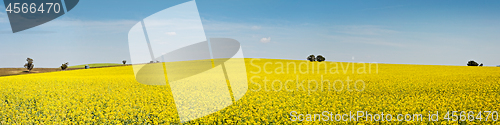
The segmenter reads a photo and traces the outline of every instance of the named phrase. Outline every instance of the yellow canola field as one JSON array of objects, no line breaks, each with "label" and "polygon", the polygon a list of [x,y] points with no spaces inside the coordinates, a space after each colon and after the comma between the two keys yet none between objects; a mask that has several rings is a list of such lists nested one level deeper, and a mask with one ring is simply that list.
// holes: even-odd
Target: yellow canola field
[{"label": "yellow canola field", "polygon": [[[189,124],[256,124],[260,123],[273,124],[346,124],[350,123],[373,124],[419,124],[423,123],[446,124],[459,124],[459,121],[450,121],[443,119],[448,111],[458,111],[457,116],[463,111],[476,113],[474,117],[481,111],[500,111],[500,68],[494,67],[443,66],[425,65],[380,64],[337,62],[312,62],[293,60],[263,59],[245,59],[248,79],[248,90],[244,96],[234,104],[215,113],[187,122]],[[178,114],[169,85],[163,86],[146,85],[136,82],[131,65],[116,67],[79,70],[12,76],[0,77],[0,124],[88,124],[92,123],[103,124],[175,124],[180,123]],[[375,114],[394,114],[392,121],[375,121],[368,117],[362,117],[357,120],[339,121],[331,117],[314,117],[314,113],[322,115],[324,111],[334,114],[356,113],[358,111]],[[422,121],[396,121],[396,114],[422,114]],[[469,124],[499,124],[500,121],[493,122],[494,115],[485,122],[485,113],[482,120],[465,121]],[[430,122],[428,116],[439,111],[439,121]],[[313,117],[305,115],[310,113]]]}]

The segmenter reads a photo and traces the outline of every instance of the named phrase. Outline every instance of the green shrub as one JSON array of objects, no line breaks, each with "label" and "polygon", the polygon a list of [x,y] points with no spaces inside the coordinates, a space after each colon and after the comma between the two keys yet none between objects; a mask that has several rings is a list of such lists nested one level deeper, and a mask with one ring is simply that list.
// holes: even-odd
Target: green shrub
[{"label": "green shrub", "polygon": [[23,66],[28,69],[28,73],[29,72],[34,68],[33,59],[29,58],[26,59],[27,63]]},{"label": "green shrub", "polygon": [[316,59],[314,55],[311,55],[307,57],[307,61],[308,60],[312,62],[317,60]]},{"label": "green shrub", "polygon": [[470,60],[467,64],[467,66],[477,66],[480,65],[476,62],[472,60]]},{"label": "green shrub", "polygon": [[325,61],[325,58],[323,56],[319,55],[316,57],[316,60],[319,62]]},{"label": "green shrub", "polygon": [[61,65],[63,66],[59,67],[63,70],[66,70],[68,67],[69,63],[67,62]]}]

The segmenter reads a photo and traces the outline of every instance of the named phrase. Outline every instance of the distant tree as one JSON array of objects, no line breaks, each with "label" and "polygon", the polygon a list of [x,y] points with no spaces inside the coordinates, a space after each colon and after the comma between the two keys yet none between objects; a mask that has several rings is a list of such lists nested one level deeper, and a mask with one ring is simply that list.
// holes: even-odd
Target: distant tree
[{"label": "distant tree", "polygon": [[325,58],[323,56],[319,55],[316,57],[316,60],[319,62],[325,61]]},{"label": "distant tree", "polygon": [[312,62],[317,60],[316,59],[314,55],[311,55],[307,57],[307,61],[308,60]]},{"label": "distant tree", "polygon": [[124,60],[121,62],[125,65],[127,61],[125,60]]},{"label": "distant tree", "polygon": [[29,70],[28,72],[29,72],[34,68],[33,59],[29,58],[26,59],[27,63],[23,66]]},{"label": "distant tree", "polygon": [[466,64],[469,66],[477,66],[480,65],[476,62],[472,60],[471,60]]},{"label": "distant tree", "polygon": [[483,63],[482,63],[478,66],[483,66]]},{"label": "distant tree", "polygon": [[68,67],[69,63],[67,62],[61,65],[63,66],[59,67],[63,70],[66,70]]}]

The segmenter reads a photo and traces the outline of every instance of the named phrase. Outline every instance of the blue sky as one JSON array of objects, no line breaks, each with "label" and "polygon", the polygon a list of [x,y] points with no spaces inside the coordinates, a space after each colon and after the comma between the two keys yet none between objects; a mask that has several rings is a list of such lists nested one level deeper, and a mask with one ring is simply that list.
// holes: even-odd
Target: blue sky
[{"label": "blue sky", "polygon": [[[207,38],[217,37],[232,38],[237,40],[241,43],[244,55],[249,58],[270,58],[303,60],[310,54],[322,54],[329,61],[377,62],[403,64],[464,65],[471,59],[486,65],[500,65],[500,34],[500,1],[318,1],[312,2],[308,1],[262,0],[245,1],[239,0],[230,1],[224,0],[197,0],[197,6]],[[71,65],[106,62],[119,63],[123,60],[130,60],[127,39],[128,32],[132,26],[142,19],[152,14],[167,8],[187,1],[186,0],[168,1],[153,0],[147,1],[130,0],[112,1],[85,0],[80,2],[74,9],[62,16],[45,24],[18,33],[12,34],[5,10],[0,12],[0,60],[0,67],[23,67],[26,57],[34,58],[35,67],[57,67],[67,61]],[[6,10],[3,5],[0,9]]]}]

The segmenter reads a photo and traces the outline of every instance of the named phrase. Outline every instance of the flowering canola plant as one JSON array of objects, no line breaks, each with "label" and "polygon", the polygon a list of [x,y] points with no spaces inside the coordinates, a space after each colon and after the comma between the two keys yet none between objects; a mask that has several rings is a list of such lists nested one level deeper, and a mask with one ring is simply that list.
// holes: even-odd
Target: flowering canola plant
[{"label": "flowering canola plant", "polygon": [[[346,124],[350,123],[365,124],[425,124],[429,123],[438,124],[459,124],[459,122],[444,120],[443,117],[447,111],[472,111],[476,113],[482,111],[500,111],[500,68],[492,67],[445,66],[427,65],[379,64],[372,65],[361,63],[333,62],[313,62],[294,60],[262,59],[245,59],[248,78],[248,90],[244,96],[233,104],[219,111],[185,123],[190,124],[306,124]],[[0,77],[0,124],[144,124],[181,124],[169,85],[147,85],[136,82],[132,66],[114,67],[67,71]],[[325,111],[333,113],[345,113],[363,111],[368,113],[405,114],[423,114],[423,121],[374,121],[363,119],[356,121],[315,120],[293,121],[292,110],[299,114],[320,114]],[[487,121],[465,121],[469,124],[499,124],[499,122]],[[428,114],[439,112],[439,122],[429,121]]]}]

